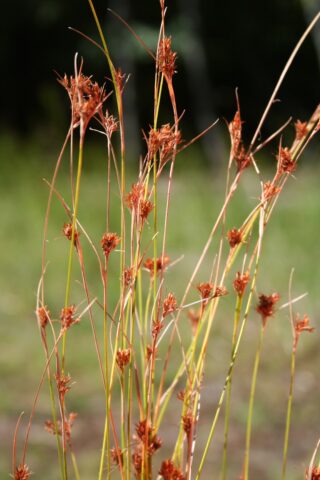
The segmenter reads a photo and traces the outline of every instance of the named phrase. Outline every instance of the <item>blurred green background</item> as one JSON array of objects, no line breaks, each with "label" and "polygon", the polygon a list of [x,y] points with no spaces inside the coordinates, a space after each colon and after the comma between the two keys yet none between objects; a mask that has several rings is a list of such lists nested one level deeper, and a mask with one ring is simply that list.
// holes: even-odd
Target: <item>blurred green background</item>
[{"label": "blurred green background", "polygon": [[[6,5],[1,35],[2,60],[7,72],[1,76],[3,94],[0,121],[0,238],[2,274],[0,278],[0,383],[0,478],[9,478],[12,436],[18,415],[23,410],[27,419],[44,363],[35,317],[36,291],[41,269],[41,241],[48,189],[42,178],[50,178],[69,119],[69,108],[65,92],[56,84],[54,71],[72,73],[75,50],[84,57],[84,71],[102,81],[108,76],[103,59],[93,46],[66,28],[71,25],[96,38],[94,26],[86,2],[47,0],[29,0],[19,6],[19,16],[13,2]],[[173,260],[185,256],[168,274],[168,287],[179,296],[195,264],[223,200],[228,141],[223,118],[232,119],[235,108],[234,89],[239,87],[246,139],[250,137],[288,55],[318,6],[313,1],[273,0],[263,5],[249,0],[232,5],[228,2],[177,0],[169,3],[167,32],[173,36],[173,48],[178,51],[178,74],[175,78],[180,111],[187,108],[181,124],[184,139],[190,138],[218,117],[222,118],[218,126],[195,148],[181,155],[177,162],[169,226],[168,253]],[[285,303],[291,269],[295,267],[293,295],[310,294],[295,307],[301,314],[308,313],[316,330],[313,335],[303,335],[299,345],[288,472],[290,480],[302,479],[319,434],[319,292],[320,276],[318,235],[320,231],[319,138],[310,147],[294,177],[290,179],[267,230],[257,292],[279,292]],[[120,13],[151,47],[155,46],[159,13],[157,2],[96,2],[99,13],[109,34],[112,54],[124,71],[131,74],[125,93],[128,148],[128,187],[135,178],[139,155],[144,151],[141,129],[147,130],[152,118],[152,63],[130,34],[106,9],[111,8]],[[264,480],[279,478],[289,376],[291,336],[288,312],[283,310],[270,322],[263,351],[254,420],[252,460],[252,478]],[[80,413],[74,431],[74,446],[79,455],[83,480],[96,479],[103,418],[102,390],[87,318],[71,332],[69,369],[76,382],[70,394],[70,409]],[[290,116],[304,120],[311,114],[319,100],[320,27],[302,49],[279,94],[279,98],[263,131],[264,137]],[[259,318],[252,312],[236,369],[232,410],[229,479],[239,478],[243,458],[245,425],[254,351],[258,338]],[[213,332],[202,396],[202,422],[198,446],[199,451],[209,426],[225,375],[230,352],[231,324],[231,305],[225,298]],[[103,142],[91,133],[85,159],[80,217],[97,243],[104,231],[105,157]],[[48,303],[52,312],[59,312],[64,290],[68,246],[60,231],[66,217],[59,203],[55,201],[49,228]],[[29,462],[35,478],[58,479],[54,439],[43,430],[43,422],[49,416],[47,387],[44,386],[31,435]],[[260,191],[254,172],[247,170],[227,217],[228,228],[238,226],[255,204]],[[165,445],[158,458],[170,455],[170,443],[178,425],[179,402],[173,398],[162,434]],[[204,476],[208,479],[219,478],[223,425],[221,421]],[[271,178],[278,145],[273,142],[258,160],[265,180]],[[58,185],[68,201],[68,168],[66,157]],[[94,261],[89,261],[88,268],[93,287],[98,276]],[[205,281],[208,268],[206,264],[198,281]],[[289,143],[294,133],[290,126],[285,139]],[[160,185],[160,203],[165,197],[165,188]],[[168,121],[170,112],[164,109],[162,121]],[[227,288],[231,289],[231,276]]]}]

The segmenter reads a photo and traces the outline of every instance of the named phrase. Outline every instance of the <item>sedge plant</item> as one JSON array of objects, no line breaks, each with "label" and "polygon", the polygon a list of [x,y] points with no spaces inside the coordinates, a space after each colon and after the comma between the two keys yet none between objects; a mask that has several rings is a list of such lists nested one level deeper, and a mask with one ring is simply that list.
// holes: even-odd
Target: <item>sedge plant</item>
[{"label": "sedge plant", "polygon": [[[191,140],[183,140],[180,124],[183,113],[177,103],[175,85],[177,58],[172,39],[166,33],[166,4],[160,0],[159,17],[160,25],[156,51],[152,51],[122,19],[154,63],[153,115],[150,128],[144,135],[145,151],[140,161],[134,182],[129,184],[126,171],[126,134],[123,100],[128,78],[114,62],[108,44],[108,37],[101,25],[92,0],[87,0],[100,38],[98,43],[82,33],[104,56],[110,81],[102,87],[85,72],[85,62],[76,55],[72,74],[57,79],[68,95],[71,109],[70,125],[51,179],[47,184],[49,193],[44,226],[41,276],[38,289],[36,313],[45,362],[29,418],[22,454],[18,457],[17,444],[20,416],[14,436],[12,460],[12,475],[15,480],[28,480],[31,468],[27,462],[28,443],[40,393],[44,383],[48,382],[51,405],[47,412],[52,416],[45,424],[46,430],[55,436],[59,474],[62,480],[82,478],[72,440],[77,414],[69,410],[68,394],[74,383],[68,367],[69,336],[77,334],[77,325],[86,320],[90,322],[103,391],[101,401],[104,411],[101,446],[97,451],[98,467],[96,474],[98,480],[114,478],[148,480],[159,478],[166,480],[188,480],[201,478],[221,412],[226,415],[223,439],[222,479],[226,480],[229,461],[228,444],[233,374],[241,344],[256,296],[264,236],[281,194],[296,168],[305,149],[320,128],[320,108],[316,107],[306,122],[295,122],[295,138],[291,145],[285,147],[283,135],[289,121],[267,138],[261,138],[261,130],[287,72],[305,39],[320,18],[319,12],[298,42],[285,66],[249,144],[243,141],[240,103],[237,92],[237,111],[228,125],[230,144],[225,193],[221,208],[180,298],[167,287],[167,273],[174,265],[167,247],[168,230],[176,227],[170,223],[170,209],[175,165],[183,151],[205,134],[216,122]],[[213,328],[227,294],[234,303],[234,324],[230,347],[231,354],[217,404],[213,404],[209,431],[203,446],[198,446],[198,432],[201,425],[201,397],[209,344],[214,341]],[[89,128],[98,132],[106,144],[105,189],[105,215],[101,222],[103,233],[98,244],[82,222],[81,203],[81,182],[86,154],[86,138]],[[70,247],[66,263],[65,293],[60,312],[51,312],[47,302],[47,270],[55,267],[47,264],[48,227],[53,198],[58,201],[65,216],[62,232]],[[227,211],[247,169],[253,169],[260,192],[255,206],[236,227],[229,228]],[[274,313],[273,307],[278,297],[276,293],[270,296],[260,293],[257,309],[262,318],[261,334],[255,361],[250,397],[243,479],[248,480],[251,425],[257,375],[266,320]],[[308,317],[294,319],[291,312],[293,336],[290,389],[284,445],[282,478],[285,478],[291,415],[296,349],[300,332],[310,329]],[[176,438],[170,456],[162,457],[162,427],[175,395],[182,403]],[[264,180],[259,168],[259,153],[271,141],[278,141],[277,163],[272,177]],[[101,288],[99,292],[92,292],[86,260],[88,250],[96,262]],[[56,186],[62,163],[69,160],[70,170],[70,192],[63,192]],[[159,119],[165,101],[169,101],[171,120],[161,125]],[[164,205],[159,204],[158,186],[166,185],[166,199]],[[118,205],[119,231],[110,213],[114,202]],[[192,321],[188,336],[181,333],[187,317]],[[174,373],[169,372],[173,357],[180,359]],[[81,282],[76,283],[74,264],[78,262]],[[84,302],[79,305],[74,300],[80,289]],[[210,265],[209,276],[203,277],[203,264]],[[316,479],[312,472],[313,464],[309,470],[309,478]],[[116,283],[114,277],[114,265],[117,265]],[[219,247],[212,252],[215,239]]]}]

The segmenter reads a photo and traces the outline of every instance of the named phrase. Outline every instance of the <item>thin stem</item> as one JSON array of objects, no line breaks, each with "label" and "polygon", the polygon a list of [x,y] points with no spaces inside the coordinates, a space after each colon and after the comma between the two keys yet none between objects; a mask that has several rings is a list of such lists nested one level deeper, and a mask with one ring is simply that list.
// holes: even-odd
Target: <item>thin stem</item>
[{"label": "thin stem", "polygon": [[[232,379],[232,375],[231,373],[227,388],[226,407],[225,416],[224,439],[223,451],[222,472],[222,480],[225,480],[227,476],[227,459],[228,439],[229,431],[230,409],[231,397]],[[232,338],[231,357],[234,350],[236,343],[236,337],[239,321],[240,319],[243,296],[238,295],[237,297],[235,310],[234,315],[234,321]]]},{"label": "thin stem", "polygon": [[[67,307],[69,303],[70,290],[71,284],[71,278],[73,262],[73,254],[75,246],[75,235],[77,219],[80,191],[80,185],[82,169],[83,161],[84,133],[83,135],[81,132],[80,137],[78,159],[78,165],[76,183],[75,197],[74,206],[74,210],[72,220],[72,234],[70,244],[68,265],[67,274],[67,278],[65,296],[65,307]],[[63,335],[62,346],[62,372],[64,372],[65,361],[66,343],[66,330]]]},{"label": "thin stem", "polygon": [[244,472],[243,474],[244,480],[248,480],[249,464],[250,445],[252,426],[252,422],[254,402],[256,386],[257,376],[259,367],[262,345],[265,328],[262,324],[260,332],[259,341],[256,352],[251,384],[249,404],[248,413],[246,433],[246,442],[244,464]]},{"label": "thin stem", "polygon": [[288,403],[287,407],[286,424],[284,440],[283,455],[282,473],[281,480],[285,480],[286,476],[287,459],[288,449],[289,438],[291,422],[292,403],[293,399],[293,391],[295,372],[295,365],[296,349],[294,344],[293,346],[291,356],[291,368],[290,383]]}]

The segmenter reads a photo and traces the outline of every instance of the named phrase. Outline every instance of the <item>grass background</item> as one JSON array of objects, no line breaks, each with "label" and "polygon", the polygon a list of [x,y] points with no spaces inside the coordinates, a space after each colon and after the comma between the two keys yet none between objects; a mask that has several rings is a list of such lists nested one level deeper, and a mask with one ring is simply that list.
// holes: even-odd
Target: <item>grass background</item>
[{"label": "grass background", "polygon": [[[0,478],[9,478],[12,436],[19,413],[25,410],[27,419],[43,366],[43,354],[34,313],[37,287],[41,269],[41,247],[43,223],[48,190],[41,177],[50,178],[55,155],[31,143],[22,143],[10,136],[2,137],[0,143],[0,249],[1,253],[0,300],[0,379],[1,385],[0,406]],[[316,330],[313,335],[304,334],[299,342],[288,472],[287,478],[297,480],[302,478],[319,434],[319,354],[320,268],[319,259],[320,201],[318,151],[304,159],[294,177],[288,183],[266,232],[257,292],[271,293],[278,290],[284,303],[287,299],[288,282],[291,269],[295,268],[293,296],[306,292],[310,294],[295,307],[301,314],[308,313]],[[173,189],[167,252],[173,260],[185,255],[167,274],[168,288],[179,296],[193,268],[223,201],[224,173],[211,167],[199,165],[197,150],[179,158]],[[272,480],[279,477],[289,378],[291,335],[288,312],[283,310],[270,321],[263,349],[255,409],[251,459],[253,479]],[[74,428],[74,447],[78,451],[83,480],[96,478],[103,424],[103,394],[87,317],[71,333],[68,367],[75,382],[69,398],[70,409],[79,412],[79,417]],[[244,449],[244,434],[253,358],[260,325],[257,314],[252,310],[234,376],[230,448],[230,479],[240,476]],[[199,431],[199,451],[209,428],[226,371],[229,356],[232,324],[231,305],[227,297],[221,305],[212,336],[202,394],[202,421]],[[103,153],[92,146],[85,154],[85,170],[81,186],[80,219],[97,243],[104,230],[105,180],[103,174]],[[68,246],[60,231],[66,218],[60,204],[55,200],[48,236],[47,304],[52,312],[58,312],[63,304]],[[35,478],[54,480],[58,477],[54,438],[44,431],[43,424],[49,413],[47,387],[44,386],[31,435],[28,461]],[[239,190],[232,202],[227,219],[228,228],[237,227],[254,205],[259,194],[254,173],[248,169],[243,176]],[[161,459],[170,454],[170,441],[178,425],[179,402],[173,397],[163,430],[164,448],[157,455]],[[222,415],[203,478],[216,479],[220,470],[223,421]],[[95,262],[89,260],[87,264],[92,289],[99,283]],[[65,168],[59,182],[59,189],[63,192],[69,187]],[[265,180],[271,176],[270,166],[261,158]],[[203,266],[199,281],[206,281],[210,263]],[[160,200],[165,198],[165,185],[159,184]],[[232,290],[230,277],[227,287]],[[84,298],[79,292],[77,301]],[[103,327],[97,322],[98,332]],[[116,230],[116,218],[112,226]]]}]

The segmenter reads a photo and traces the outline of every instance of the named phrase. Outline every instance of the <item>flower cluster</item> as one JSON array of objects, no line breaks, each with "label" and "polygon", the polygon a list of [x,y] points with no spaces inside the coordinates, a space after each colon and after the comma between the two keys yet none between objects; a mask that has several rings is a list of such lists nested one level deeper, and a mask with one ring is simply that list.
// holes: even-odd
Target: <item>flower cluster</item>
[{"label": "flower cluster", "polygon": [[159,473],[163,478],[165,480],[185,480],[185,477],[180,468],[176,467],[175,466],[171,459],[169,459],[162,462],[161,467]]},{"label": "flower cluster", "polygon": [[279,301],[280,297],[278,293],[274,293],[270,295],[265,295],[263,294],[259,295],[259,302],[256,308],[256,311],[260,314],[262,318],[262,322],[265,327],[267,320],[267,319],[274,315],[274,308],[275,304]]},{"label": "flower cluster", "polygon": [[61,85],[66,89],[70,99],[72,112],[72,119],[73,127],[75,128],[81,124],[85,130],[93,116],[99,112],[105,99],[104,88],[99,86],[97,82],[93,82],[91,77],[86,76],[79,72],[75,77],[66,75],[61,79],[58,80]]},{"label": "flower cluster", "polygon": [[157,65],[159,70],[166,78],[171,80],[173,76],[176,72],[176,63],[177,53],[172,51],[171,46],[171,37],[165,37],[160,40],[157,57]]}]

